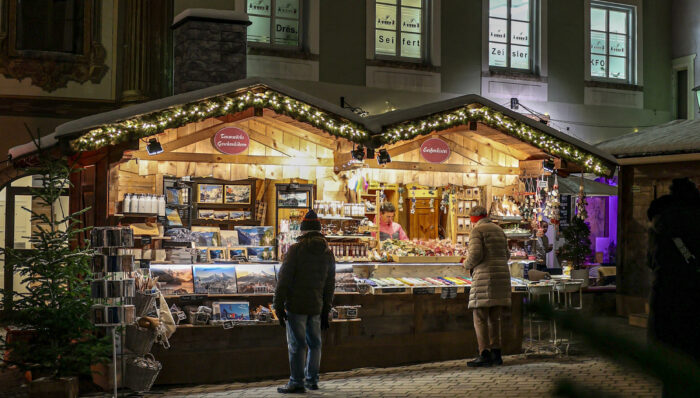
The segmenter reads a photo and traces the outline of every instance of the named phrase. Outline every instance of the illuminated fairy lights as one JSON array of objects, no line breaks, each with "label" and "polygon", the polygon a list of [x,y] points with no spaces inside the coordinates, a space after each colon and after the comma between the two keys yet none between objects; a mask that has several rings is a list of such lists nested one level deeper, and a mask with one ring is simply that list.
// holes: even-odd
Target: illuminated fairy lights
[{"label": "illuminated fairy lights", "polygon": [[473,121],[482,123],[528,143],[554,156],[571,161],[583,167],[585,171],[594,173],[598,175],[608,175],[612,172],[610,164],[602,159],[575,146],[543,132],[537,130],[524,123],[512,119],[487,107],[475,108],[462,107],[458,109],[429,116],[421,119],[404,122],[388,127],[385,132],[374,138],[378,146],[390,144],[405,140],[409,140],[421,135],[426,135],[434,131],[438,131],[465,124]]},{"label": "illuminated fairy lights", "polygon": [[142,115],[119,122],[101,126],[91,130],[71,142],[71,146],[76,150],[92,150],[130,140],[142,138],[158,134],[170,128],[176,128],[190,123],[204,120],[208,118],[221,116],[246,110],[252,107],[273,109],[277,114],[284,114],[300,121],[305,122],[330,134],[347,139],[355,143],[366,144],[370,141],[371,134],[358,124],[338,119],[319,109],[279,93],[268,90],[264,92],[248,91],[239,95],[229,96],[221,96],[174,107],[164,110]]},{"label": "illuminated fairy lights", "polygon": [[262,91],[258,88],[234,95],[226,95],[177,106],[168,109],[134,117],[126,120],[98,127],[72,141],[72,146],[76,151],[92,150],[130,140],[142,138],[161,133],[167,129],[180,127],[189,123],[243,111],[252,107],[270,109],[311,125],[335,136],[344,138],[355,143],[377,148],[431,133],[471,122],[480,122],[530,144],[554,156],[571,161],[583,167],[585,171],[601,175],[610,175],[612,165],[599,157],[580,149],[575,146],[486,107],[475,108],[463,107],[386,127],[384,131],[375,135],[359,124],[338,118],[320,109],[271,90]]}]

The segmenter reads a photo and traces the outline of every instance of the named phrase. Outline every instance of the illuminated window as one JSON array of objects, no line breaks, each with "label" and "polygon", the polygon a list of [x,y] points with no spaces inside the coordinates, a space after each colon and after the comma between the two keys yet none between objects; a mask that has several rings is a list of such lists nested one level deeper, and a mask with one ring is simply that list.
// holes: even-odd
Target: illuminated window
[{"label": "illuminated window", "polygon": [[249,43],[260,45],[267,45],[277,47],[300,47],[300,21],[301,9],[300,0],[247,0],[247,11],[251,24],[247,29],[247,39]]},{"label": "illuminated window", "polygon": [[595,79],[612,79],[624,81],[631,81],[633,67],[632,62],[633,58],[632,53],[633,45],[634,11],[632,7],[608,3],[592,2],[590,13],[590,67],[591,77]]},{"label": "illuminated window", "polygon": [[423,0],[377,0],[375,6],[375,54],[379,56],[385,56],[419,60],[424,58],[425,26],[426,16]]},{"label": "illuminated window", "polygon": [[489,66],[497,68],[507,68],[521,70],[533,70],[533,41],[534,0],[489,0],[489,30],[488,34],[489,56]]}]

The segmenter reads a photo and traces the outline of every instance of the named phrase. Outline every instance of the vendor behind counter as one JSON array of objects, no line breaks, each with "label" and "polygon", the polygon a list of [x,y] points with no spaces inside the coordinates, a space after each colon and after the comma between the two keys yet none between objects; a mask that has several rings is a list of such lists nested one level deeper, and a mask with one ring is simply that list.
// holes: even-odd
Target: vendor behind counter
[{"label": "vendor behind counter", "polygon": [[[380,206],[379,221],[379,240],[397,239],[400,240],[409,240],[408,237],[400,224],[393,221],[396,211],[395,206],[389,202],[385,202]],[[376,238],[376,233],[371,234]]]}]

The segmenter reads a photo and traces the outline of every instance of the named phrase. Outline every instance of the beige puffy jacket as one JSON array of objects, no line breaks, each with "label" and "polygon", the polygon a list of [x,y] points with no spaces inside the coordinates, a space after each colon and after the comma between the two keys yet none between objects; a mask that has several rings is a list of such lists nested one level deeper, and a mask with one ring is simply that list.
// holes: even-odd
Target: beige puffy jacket
[{"label": "beige puffy jacket", "polygon": [[469,299],[469,308],[501,306],[511,306],[511,290],[510,273],[507,262],[510,256],[506,237],[501,227],[495,224],[487,217],[477,222],[470,234],[468,249],[469,249],[468,257],[465,261],[465,267],[471,271],[472,277],[472,282]]}]

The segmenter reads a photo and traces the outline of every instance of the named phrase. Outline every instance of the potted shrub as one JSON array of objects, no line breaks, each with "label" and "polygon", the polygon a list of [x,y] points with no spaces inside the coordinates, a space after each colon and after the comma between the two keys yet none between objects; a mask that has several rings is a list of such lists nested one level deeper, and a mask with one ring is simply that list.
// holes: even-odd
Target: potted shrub
[{"label": "potted shrub", "polygon": [[15,365],[22,371],[31,371],[30,396],[45,397],[72,397],[78,394],[78,376],[90,376],[90,365],[107,360],[111,350],[111,342],[106,338],[98,337],[89,317],[89,310],[92,304],[89,283],[91,250],[79,247],[77,236],[88,229],[81,227],[78,217],[86,210],[65,216],[69,209],[61,209],[59,199],[64,189],[70,185],[69,176],[73,170],[63,159],[53,159],[43,153],[39,158],[39,165],[28,170],[29,175],[43,175],[42,187],[33,190],[32,209],[24,209],[30,213],[33,228],[30,237],[31,249],[25,250],[6,248],[0,250],[6,260],[21,277],[22,283],[27,285],[27,293],[12,292],[12,301],[6,299],[4,305],[10,306],[9,317],[6,321],[12,328],[31,331],[29,338],[1,342],[9,352],[5,359],[6,364]]},{"label": "potted shrub", "polygon": [[560,254],[563,259],[569,261],[573,268],[571,275],[572,279],[582,279],[584,282],[583,286],[588,286],[589,282],[589,278],[588,269],[582,267],[583,265],[592,252],[590,247],[591,243],[590,238],[590,229],[587,223],[580,217],[573,217],[571,224],[563,230],[565,242],[561,249]]}]

